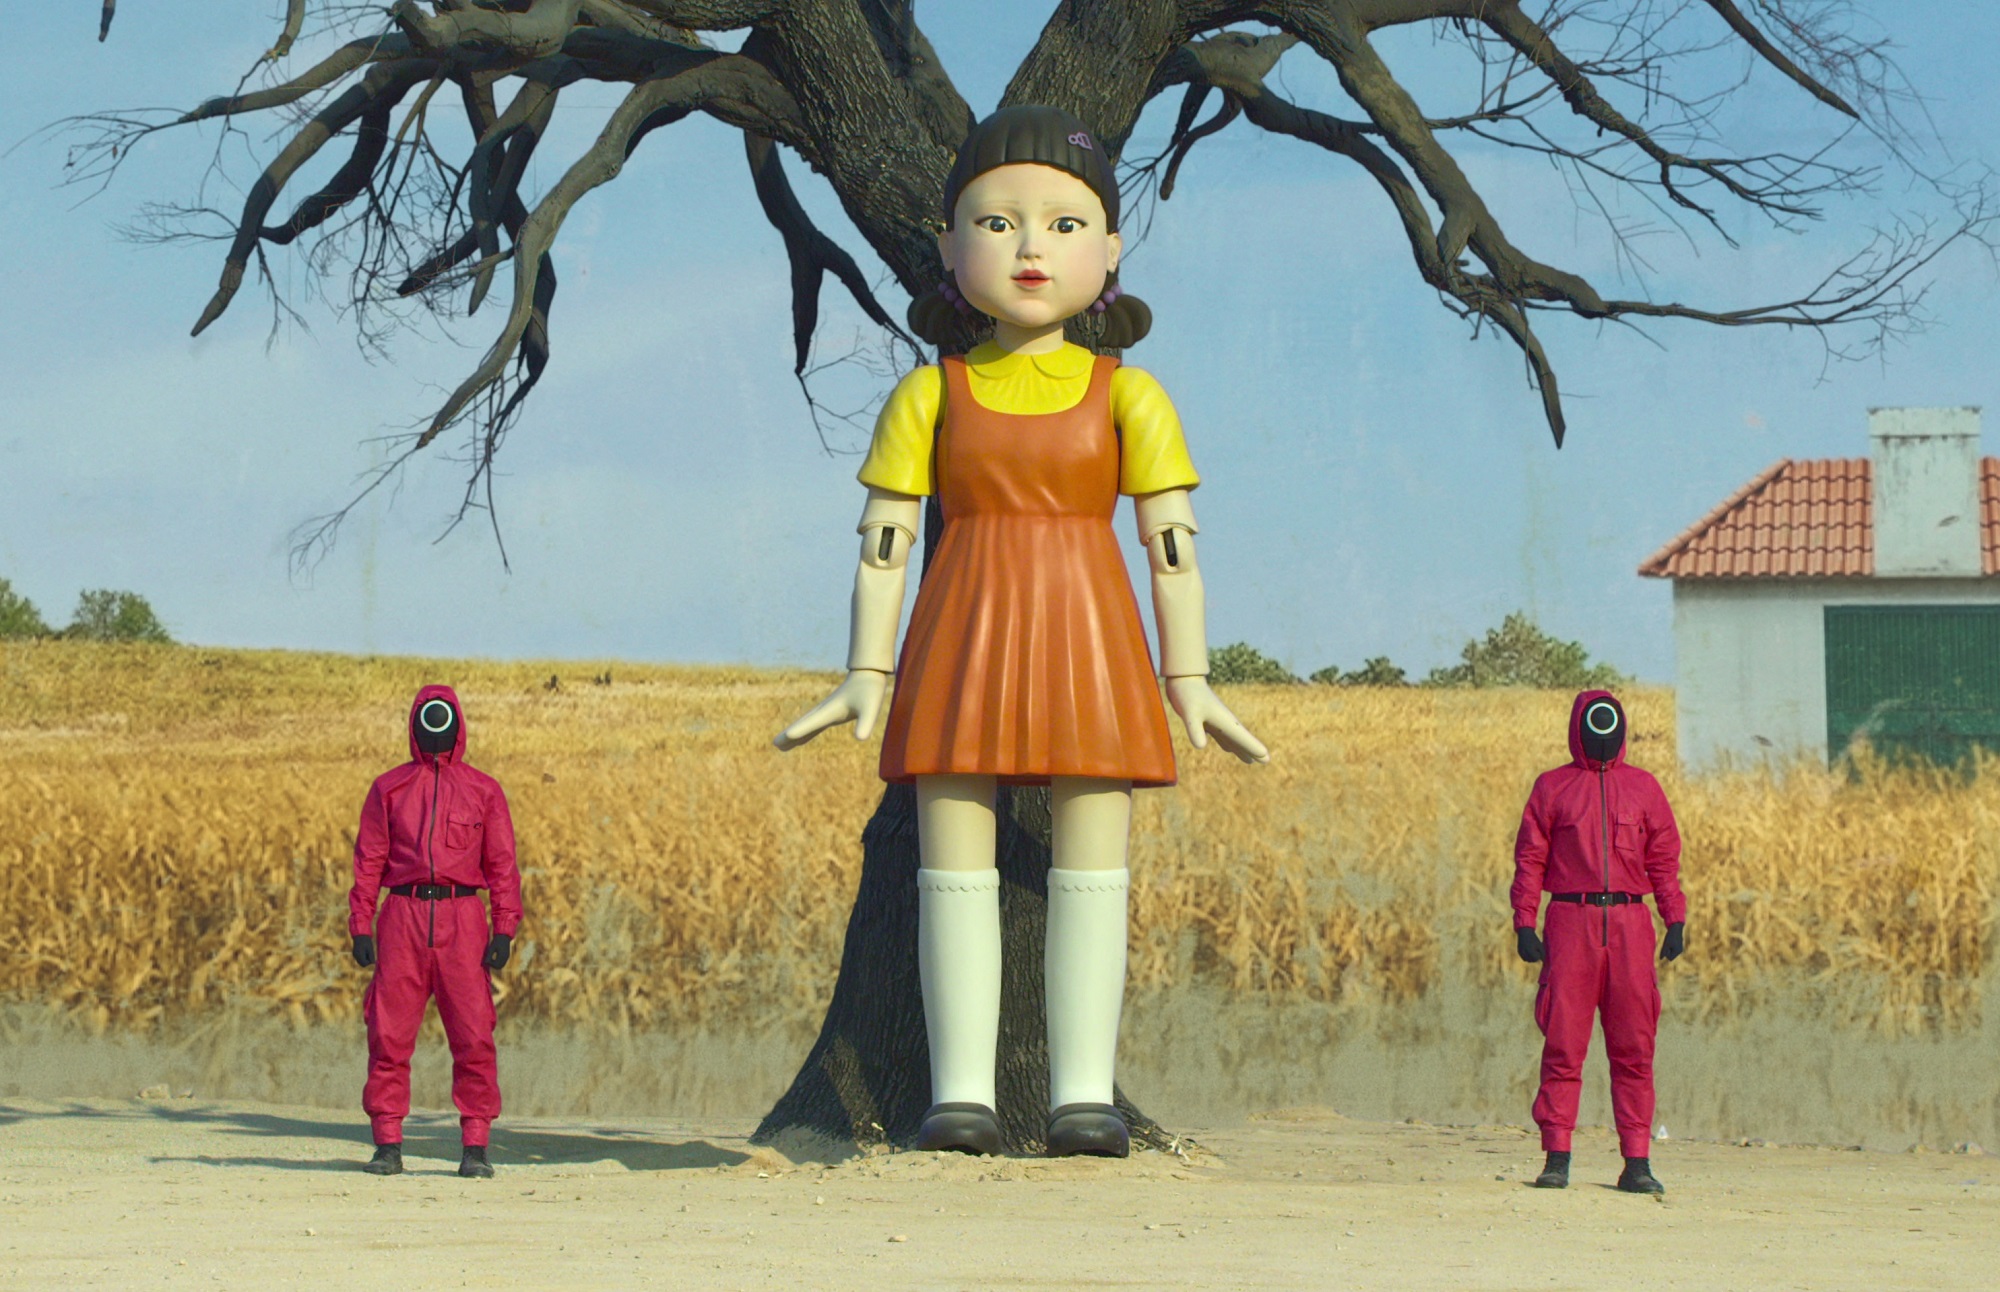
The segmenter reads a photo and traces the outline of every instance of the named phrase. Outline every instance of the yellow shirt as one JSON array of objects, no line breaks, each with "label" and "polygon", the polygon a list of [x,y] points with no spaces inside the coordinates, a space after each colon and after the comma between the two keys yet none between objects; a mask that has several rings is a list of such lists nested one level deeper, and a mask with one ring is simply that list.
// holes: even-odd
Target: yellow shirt
[{"label": "yellow shirt", "polygon": [[[1120,493],[1137,495],[1198,485],[1199,479],[1188,455],[1179,419],[1164,389],[1148,372],[1121,365],[1112,374],[1109,393],[1113,420],[1120,436]],[[932,457],[944,379],[938,365],[917,367],[897,384],[878,416],[870,449],[858,477],[863,484],[911,496],[927,496],[934,491]],[[966,355],[969,386],[976,401],[987,409],[1013,414],[1038,414],[1062,411],[1079,404],[1088,388],[1094,355],[1070,342],[1053,352],[1031,355],[1006,351],[989,340]]]}]

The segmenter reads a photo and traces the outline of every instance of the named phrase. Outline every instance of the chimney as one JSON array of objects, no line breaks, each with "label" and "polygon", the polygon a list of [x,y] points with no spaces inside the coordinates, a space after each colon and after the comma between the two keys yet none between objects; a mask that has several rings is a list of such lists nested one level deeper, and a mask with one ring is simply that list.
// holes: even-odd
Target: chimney
[{"label": "chimney", "polygon": [[1872,446],[1874,572],[1877,577],[1978,577],[1982,574],[1979,487],[1979,408],[1877,408],[1869,410]]}]

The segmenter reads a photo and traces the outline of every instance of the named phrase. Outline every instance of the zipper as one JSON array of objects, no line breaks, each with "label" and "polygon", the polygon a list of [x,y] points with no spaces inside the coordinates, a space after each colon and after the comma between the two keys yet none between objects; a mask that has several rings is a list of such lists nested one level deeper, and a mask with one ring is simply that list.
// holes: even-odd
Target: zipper
[{"label": "zipper", "polygon": [[[436,887],[436,875],[434,853],[434,842],[440,786],[441,764],[434,755],[433,765],[434,779],[430,818],[426,847],[431,887]],[[436,899],[427,902],[429,922],[426,947],[435,947],[435,925]]]},{"label": "zipper", "polygon": [[1604,767],[1600,764],[1598,771],[1600,794],[1600,821],[1603,844],[1602,856],[1606,902],[1602,908],[1603,924],[1603,945],[1608,949],[1608,936],[1611,883],[1610,867],[1611,849],[1609,832],[1608,793]]}]

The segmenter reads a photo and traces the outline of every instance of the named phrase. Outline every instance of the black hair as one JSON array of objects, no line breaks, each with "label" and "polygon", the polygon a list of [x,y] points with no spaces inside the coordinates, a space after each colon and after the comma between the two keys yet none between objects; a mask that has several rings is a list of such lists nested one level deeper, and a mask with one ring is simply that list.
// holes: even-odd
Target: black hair
[{"label": "black hair", "polygon": [[[1119,195],[1113,164],[1094,135],[1080,120],[1059,108],[1025,105],[1001,109],[974,126],[960,147],[943,192],[944,226],[952,227],[956,202],[965,187],[977,176],[1011,163],[1036,163],[1054,167],[1080,178],[1103,203],[1110,232],[1118,231]],[[949,275],[939,289],[922,295],[912,302],[906,316],[913,331],[929,344],[940,345],[964,330],[966,319],[976,313],[958,292],[955,280]],[[1115,270],[1107,278],[1105,293],[1089,312],[1103,324],[1098,343],[1108,349],[1122,349],[1139,341],[1149,332],[1153,315],[1142,300],[1121,292]]]}]

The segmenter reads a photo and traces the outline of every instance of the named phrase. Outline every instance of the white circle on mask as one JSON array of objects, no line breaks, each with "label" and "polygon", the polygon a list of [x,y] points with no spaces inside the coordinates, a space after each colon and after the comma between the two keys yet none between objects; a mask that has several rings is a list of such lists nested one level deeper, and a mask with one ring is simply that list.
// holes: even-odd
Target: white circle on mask
[{"label": "white circle on mask", "polygon": [[453,710],[448,703],[440,699],[433,699],[422,706],[419,711],[419,722],[423,729],[433,734],[441,734],[451,729],[454,719]]},{"label": "white circle on mask", "polygon": [[1593,733],[1600,736],[1607,736],[1615,732],[1619,725],[1619,714],[1615,706],[1605,701],[1597,701],[1587,708],[1584,717],[1586,727]]}]

